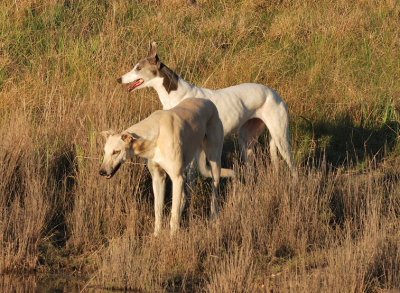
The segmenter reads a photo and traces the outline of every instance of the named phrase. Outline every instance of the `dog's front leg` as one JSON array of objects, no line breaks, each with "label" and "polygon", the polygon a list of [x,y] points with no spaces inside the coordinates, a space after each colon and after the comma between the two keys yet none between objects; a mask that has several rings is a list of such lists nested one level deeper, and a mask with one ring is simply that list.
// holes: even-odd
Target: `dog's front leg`
[{"label": "dog's front leg", "polygon": [[165,191],[165,186],[166,174],[164,170],[157,164],[149,160],[148,163],[148,167],[152,177],[152,184],[154,196],[155,225],[154,234],[156,237],[160,233],[162,226],[162,218],[164,201]]},{"label": "dog's front leg", "polygon": [[171,177],[173,188],[172,206],[171,211],[170,229],[171,235],[175,234],[179,228],[180,218],[181,220],[181,214],[183,210],[185,202],[184,183],[184,179],[182,175],[177,175],[179,176],[175,176]]}]

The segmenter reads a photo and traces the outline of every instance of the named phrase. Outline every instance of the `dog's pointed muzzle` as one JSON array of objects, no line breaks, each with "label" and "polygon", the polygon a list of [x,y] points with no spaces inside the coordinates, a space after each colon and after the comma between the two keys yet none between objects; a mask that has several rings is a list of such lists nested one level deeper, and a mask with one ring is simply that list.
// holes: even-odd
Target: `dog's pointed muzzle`
[{"label": "dog's pointed muzzle", "polygon": [[106,170],[102,169],[99,170],[99,174],[106,177],[106,179],[109,179],[113,177],[116,172],[117,172],[121,165],[121,163],[119,163],[111,172],[109,175],[108,172]]}]

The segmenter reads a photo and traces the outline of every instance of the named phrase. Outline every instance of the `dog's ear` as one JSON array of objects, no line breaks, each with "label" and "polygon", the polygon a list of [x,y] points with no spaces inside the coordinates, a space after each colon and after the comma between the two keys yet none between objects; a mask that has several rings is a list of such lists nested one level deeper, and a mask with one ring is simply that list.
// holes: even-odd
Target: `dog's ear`
[{"label": "dog's ear", "polygon": [[101,134],[104,138],[108,139],[108,137],[115,134],[115,131],[111,130],[106,130],[108,131],[102,131]]},{"label": "dog's ear", "polygon": [[156,42],[150,42],[149,46],[150,45],[148,56],[148,58],[155,58],[156,54],[157,56],[156,49]]},{"label": "dog's ear", "polygon": [[159,65],[159,58],[156,51],[156,42],[152,42],[151,44],[150,42],[150,47],[147,59],[153,65]]},{"label": "dog's ear", "polygon": [[127,133],[123,133],[121,136],[121,138],[124,142],[130,144],[128,143],[132,143],[135,139],[131,134]]}]

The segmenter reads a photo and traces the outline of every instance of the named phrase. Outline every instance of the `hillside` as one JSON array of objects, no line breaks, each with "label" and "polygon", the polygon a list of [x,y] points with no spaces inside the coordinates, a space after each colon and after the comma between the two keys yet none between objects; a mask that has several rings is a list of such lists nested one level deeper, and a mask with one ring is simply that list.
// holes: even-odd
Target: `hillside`
[{"label": "hillside", "polygon": [[[195,291],[226,292],[379,292],[400,287],[400,3],[394,0],[250,1],[191,1],[26,0],[0,2],[0,275],[26,275],[34,272],[45,276],[56,272],[77,277],[83,285],[78,290],[96,287],[146,291],[191,292]],[[237,178],[222,182],[219,219],[215,224],[209,220],[210,181],[197,178],[179,234],[171,240],[167,230],[171,201],[170,195],[166,195],[167,207],[164,212],[165,230],[158,238],[153,237],[154,217],[150,176],[141,158],[125,164],[111,181],[98,175],[104,144],[100,131],[109,129],[122,130],[161,108],[156,92],[149,88],[128,93],[116,80],[147,55],[149,41],[157,41],[160,60],[193,85],[215,89],[246,82],[261,83],[275,89],[289,108],[292,152],[300,174],[299,183],[292,182],[285,164],[275,173],[270,166],[267,132],[260,136],[255,166],[245,167],[238,159],[237,134],[225,138],[223,167],[235,167]],[[0,289],[24,291],[11,282],[0,282]],[[36,288],[37,282],[26,286]]]}]

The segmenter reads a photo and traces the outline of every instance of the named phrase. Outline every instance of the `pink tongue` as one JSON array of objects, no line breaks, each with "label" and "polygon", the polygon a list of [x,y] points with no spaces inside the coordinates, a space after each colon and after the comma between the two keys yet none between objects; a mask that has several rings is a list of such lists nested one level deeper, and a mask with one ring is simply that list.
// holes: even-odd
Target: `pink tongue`
[{"label": "pink tongue", "polygon": [[128,92],[133,90],[136,87],[143,83],[143,81],[144,80],[140,79],[131,84],[126,87],[126,89]]},{"label": "pink tongue", "polygon": [[127,85],[126,89],[128,92],[134,89],[135,88],[135,84],[132,84],[128,86]]}]

